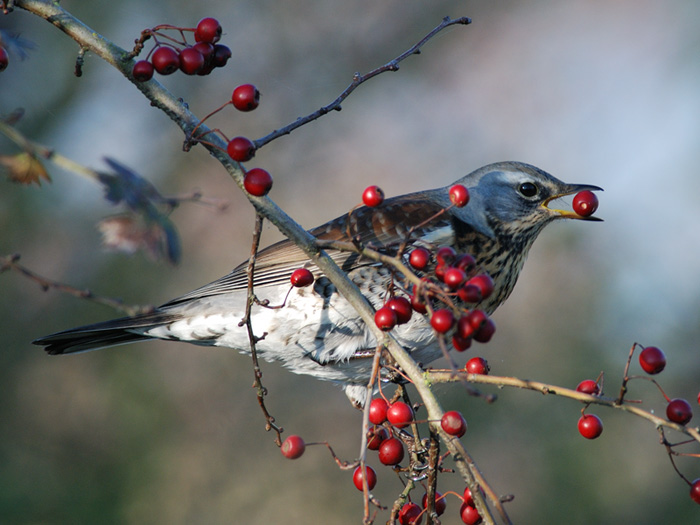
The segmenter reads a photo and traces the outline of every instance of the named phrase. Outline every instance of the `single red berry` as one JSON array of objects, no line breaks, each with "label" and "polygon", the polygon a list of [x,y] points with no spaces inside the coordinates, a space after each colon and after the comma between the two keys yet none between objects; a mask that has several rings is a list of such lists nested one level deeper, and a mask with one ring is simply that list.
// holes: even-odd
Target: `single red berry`
[{"label": "single red berry", "polygon": [[666,411],[667,418],[671,421],[683,425],[687,424],[692,418],[692,407],[685,399],[677,398],[670,401],[667,406]]},{"label": "single red berry", "polygon": [[152,63],[146,60],[140,60],[135,63],[132,70],[132,74],[135,79],[140,82],[144,82],[149,80],[153,77],[154,71],[154,67]]},{"label": "single red berry", "polygon": [[464,186],[459,184],[455,184],[450,188],[449,193],[450,199],[453,204],[458,207],[464,207],[469,201],[470,196],[468,189]]},{"label": "single red berry", "polygon": [[694,480],[691,484],[690,495],[693,500],[697,503],[700,504],[700,478]]},{"label": "single red berry", "polygon": [[290,435],[283,443],[281,449],[282,454],[289,459],[296,459],[300,457],[304,453],[305,449],[305,445],[304,441],[300,436],[296,435]]},{"label": "single red berry", "polygon": [[597,197],[593,192],[586,190],[579,192],[574,197],[572,205],[575,212],[579,215],[585,217],[591,216],[597,210],[599,202]]},{"label": "single red berry", "polygon": [[212,60],[214,55],[215,49],[214,45],[210,43],[206,42],[197,42],[191,47],[201,53],[205,60],[205,64],[209,64]]},{"label": "single red berry", "polygon": [[446,272],[446,271],[451,267],[445,264],[437,264],[434,270],[435,276],[439,281],[443,282],[444,280],[444,276]]},{"label": "single red berry", "polygon": [[188,47],[181,50],[179,54],[179,66],[181,71],[188,75],[195,75],[204,67],[205,63],[204,56],[197,50],[192,47]]},{"label": "single red berry", "polygon": [[292,285],[299,288],[304,287],[311,285],[314,281],[314,277],[311,271],[305,268],[298,268],[292,272],[290,279]]},{"label": "single red berry", "polygon": [[411,305],[414,311],[423,314],[427,313],[427,307],[422,297],[412,294],[410,298]]},{"label": "single red berry", "polygon": [[459,411],[448,411],[443,416],[441,420],[441,428],[448,434],[460,437],[464,435],[467,429],[467,423]]},{"label": "single red berry", "polygon": [[267,171],[260,168],[253,168],[247,172],[244,178],[244,186],[247,192],[258,197],[266,195],[270,190],[272,186],[272,177]]},{"label": "single red berry", "polygon": [[482,310],[472,310],[467,316],[468,320],[470,324],[474,330],[479,330],[489,319],[487,314]]},{"label": "single red berry", "polygon": [[461,269],[454,267],[449,267],[444,271],[443,281],[450,289],[454,290],[458,288],[463,284],[467,277],[465,272]]},{"label": "single red berry", "polygon": [[156,71],[162,75],[170,75],[179,69],[180,62],[178,52],[172,48],[167,46],[161,46],[156,49],[151,57],[151,61]]},{"label": "single red berry", "polygon": [[481,300],[487,299],[492,293],[494,289],[494,284],[493,280],[490,275],[486,274],[479,274],[467,280],[467,284],[476,286],[480,292]]},{"label": "single red berry", "polygon": [[419,506],[414,503],[405,503],[401,508],[398,515],[399,523],[402,525],[420,525],[423,517],[422,510]]},{"label": "single red berry", "polygon": [[487,361],[481,357],[475,357],[468,360],[465,366],[465,370],[469,373],[476,374],[488,375],[490,368]]},{"label": "single red berry", "polygon": [[245,137],[235,137],[228,142],[227,148],[227,152],[232,159],[237,162],[246,162],[254,157],[256,149],[252,141]]},{"label": "single red berry", "polygon": [[601,419],[595,415],[589,414],[581,416],[578,422],[578,430],[582,436],[588,439],[595,439],[600,436],[603,430],[603,425]]},{"label": "single red berry", "polygon": [[464,302],[469,303],[477,303],[481,301],[482,297],[480,288],[473,284],[468,283],[458,289],[457,292],[458,297]]},{"label": "single red berry", "polygon": [[[435,493],[434,506],[435,511],[438,516],[442,515],[445,511],[447,505],[446,500],[441,493],[436,491]],[[422,499],[422,506],[425,510],[428,508],[427,501],[427,492]]]},{"label": "single red berry", "polygon": [[471,347],[472,340],[471,337],[462,337],[458,332],[453,335],[452,342],[453,346],[457,351],[462,352],[466,350]]},{"label": "single red berry", "polygon": [[[362,466],[358,466],[355,470],[353,474],[353,482],[355,486],[359,491],[363,491],[363,479],[365,476],[362,469]],[[366,477],[368,490],[372,490],[376,486],[377,478],[376,472],[369,466],[365,466],[366,472]]]},{"label": "single red berry", "polygon": [[469,487],[466,487],[463,494],[463,504],[465,505],[469,505],[474,506],[474,502],[473,497],[471,491]]},{"label": "single red berry", "polygon": [[453,263],[453,266],[461,269],[468,273],[475,268],[476,262],[473,256],[469,254],[465,253],[458,256]]},{"label": "single red berry", "polygon": [[382,442],[389,438],[389,433],[387,429],[383,427],[379,426],[374,426],[368,430],[367,437],[367,448],[371,450],[378,450]]},{"label": "single red berry", "polygon": [[650,346],[643,349],[639,356],[640,365],[648,374],[658,374],[666,367],[666,358],[664,352],[656,346]]},{"label": "single red berry", "polygon": [[397,324],[403,324],[407,323],[410,319],[412,315],[413,310],[410,301],[406,298],[402,296],[396,296],[387,301],[386,305],[390,308],[396,313],[397,319]]},{"label": "single red berry", "polygon": [[372,185],[365,189],[362,195],[362,199],[364,204],[369,207],[375,207],[381,205],[384,200],[385,196],[383,190],[376,185]]},{"label": "single red berry", "polygon": [[409,258],[409,262],[412,267],[418,270],[422,270],[426,268],[430,260],[430,252],[426,248],[420,247],[415,247],[410,253]]},{"label": "single red berry", "polygon": [[216,44],[214,47],[214,53],[211,60],[214,67],[224,67],[232,55],[230,48],[224,45],[220,44]]},{"label": "single red berry", "polygon": [[254,85],[250,84],[243,84],[234,89],[231,100],[235,108],[241,111],[246,112],[251,111],[258,107],[260,99],[260,93]]},{"label": "single red berry", "polygon": [[496,330],[496,326],[492,319],[487,318],[475,332],[473,336],[474,340],[481,343],[486,343],[490,341]]},{"label": "single red berry", "polygon": [[438,266],[450,266],[454,262],[457,257],[456,251],[452,247],[448,246],[444,246],[439,248],[436,254],[436,258]]},{"label": "single red berry", "polygon": [[397,428],[405,428],[414,420],[414,414],[412,408],[407,404],[401,401],[396,401],[389,406],[387,412],[387,418],[390,423]]},{"label": "single red berry", "polygon": [[441,333],[446,333],[451,329],[455,322],[453,312],[449,309],[439,309],[434,311],[431,317],[430,321],[431,325],[436,332]]},{"label": "single red berry", "polygon": [[9,63],[9,55],[6,49],[5,48],[0,46],[0,72],[5,70],[8,67]]},{"label": "single red berry", "polygon": [[482,522],[482,518],[475,507],[467,504],[463,504],[460,509],[460,516],[463,522],[468,525],[476,525]]},{"label": "single red berry", "polygon": [[369,409],[369,421],[376,425],[380,425],[386,420],[388,407],[389,407],[388,403],[382,398],[376,398],[371,401]]},{"label": "single red berry", "polygon": [[397,465],[404,459],[404,450],[402,442],[398,439],[392,437],[382,442],[378,452],[378,456],[381,463],[387,465]]},{"label": "single red berry", "polygon": [[375,311],[375,324],[383,331],[388,331],[392,330],[397,323],[397,315],[395,311],[388,306],[384,306]]},{"label": "single red berry", "polygon": [[592,395],[598,395],[600,392],[600,388],[597,382],[593,380],[588,379],[582,381],[577,385],[576,390],[579,392]]},{"label": "single red berry", "polygon": [[194,37],[196,42],[204,42],[214,44],[221,38],[222,28],[219,22],[215,18],[207,17],[199,21],[195,30]]}]

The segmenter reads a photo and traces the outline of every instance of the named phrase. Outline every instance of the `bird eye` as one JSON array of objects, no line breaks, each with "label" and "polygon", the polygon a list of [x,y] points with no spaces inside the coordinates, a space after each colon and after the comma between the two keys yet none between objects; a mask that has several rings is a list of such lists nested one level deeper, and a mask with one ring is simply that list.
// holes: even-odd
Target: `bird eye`
[{"label": "bird eye", "polygon": [[525,182],[519,185],[518,191],[524,196],[528,198],[534,197],[538,192],[538,187],[534,184],[530,182]]}]

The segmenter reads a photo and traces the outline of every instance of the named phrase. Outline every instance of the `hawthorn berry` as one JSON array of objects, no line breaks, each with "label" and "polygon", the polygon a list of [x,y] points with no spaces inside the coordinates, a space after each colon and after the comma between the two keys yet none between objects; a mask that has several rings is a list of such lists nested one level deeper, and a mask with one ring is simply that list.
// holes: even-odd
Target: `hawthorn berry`
[{"label": "hawthorn berry", "polygon": [[233,160],[237,162],[246,162],[254,157],[256,149],[254,143],[249,139],[245,137],[235,137],[229,141],[227,147],[227,152],[231,158]]},{"label": "hawthorn berry", "polygon": [[468,273],[475,268],[476,262],[473,256],[465,253],[458,256],[453,262],[453,266],[461,269]]},{"label": "hawthorn berry", "polygon": [[667,406],[666,411],[667,418],[671,421],[683,425],[687,424],[692,418],[692,409],[690,404],[685,399],[677,398],[670,401]]},{"label": "hawthorn berry", "polygon": [[[358,466],[355,470],[353,474],[353,482],[355,486],[359,491],[363,491],[363,479],[365,476],[361,466]],[[365,466],[366,477],[368,490],[372,490],[376,486],[377,478],[376,472],[369,466]]]},{"label": "hawthorn berry", "polygon": [[585,217],[591,216],[597,210],[599,202],[597,196],[592,192],[588,190],[584,190],[577,193],[574,198],[572,205],[575,212],[579,215]]},{"label": "hawthorn berry", "polygon": [[384,200],[385,195],[382,189],[375,185],[371,185],[365,189],[362,195],[362,199],[364,204],[369,207],[375,207],[381,205]]},{"label": "hawthorn berry", "polygon": [[0,72],[5,70],[8,67],[9,63],[9,55],[6,49],[5,48],[0,46]]},{"label": "hawthorn berry", "polygon": [[469,487],[466,487],[463,494],[463,504],[468,505],[474,506],[474,502],[473,497],[471,491]]},{"label": "hawthorn berry", "polygon": [[426,268],[430,260],[430,252],[425,248],[421,247],[417,247],[412,250],[409,255],[409,262],[412,267],[418,270],[422,270]]},{"label": "hawthorn berry", "polygon": [[448,411],[443,416],[441,420],[441,427],[446,433],[457,437],[462,437],[465,433],[467,429],[467,423],[459,411]]},{"label": "hawthorn berry", "polygon": [[291,435],[282,443],[281,451],[284,456],[289,459],[296,459],[300,457],[304,453],[305,449],[305,445],[304,441],[300,436],[296,435]]},{"label": "hawthorn berry", "polygon": [[471,347],[471,343],[472,341],[471,337],[463,337],[458,333],[453,334],[452,342],[453,346],[458,352],[462,352],[466,350]]},{"label": "hawthorn berry", "polygon": [[398,516],[399,523],[402,525],[420,525],[423,517],[421,508],[417,504],[409,502],[403,505],[400,510]]},{"label": "hawthorn berry", "polygon": [[586,415],[582,415],[578,422],[578,430],[582,436],[588,439],[595,439],[600,436],[603,430],[603,425],[601,419],[595,415],[590,414]]},{"label": "hawthorn berry", "polygon": [[456,251],[452,247],[448,246],[444,246],[439,248],[436,254],[436,258],[438,266],[449,266],[454,262],[457,257]]},{"label": "hawthorn berry", "polygon": [[598,395],[600,392],[600,388],[597,382],[593,380],[588,379],[580,382],[576,387],[576,391],[587,394],[594,395]]},{"label": "hawthorn berry", "polygon": [[397,324],[404,324],[408,322],[411,318],[413,309],[409,300],[402,296],[392,297],[388,302],[387,300],[386,306],[392,309],[396,314],[397,320]]},{"label": "hawthorn berry", "polygon": [[244,186],[247,192],[252,195],[260,197],[266,195],[270,190],[272,186],[272,177],[266,170],[259,168],[253,168],[247,172],[244,178]]},{"label": "hawthorn berry", "polygon": [[196,75],[205,65],[205,58],[200,52],[192,47],[186,47],[179,52],[179,67],[182,72],[188,75]]},{"label": "hawthorn berry", "polygon": [[463,284],[467,277],[465,272],[462,269],[454,267],[450,267],[445,270],[443,277],[443,281],[450,289],[454,290],[458,288]]},{"label": "hawthorn berry", "polygon": [[451,310],[445,308],[443,309],[439,309],[434,311],[431,317],[430,321],[431,325],[436,332],[441,333],[445,333],[449,331],[454,324],[454,316]]},{"label": "hawthorn berry", "polygon": [[156,71],[162,75],[170,75],[179,69],[180,66],[179,53],[172,48],[167,46],[161,46],[156,49],[151,57],[151,61]]},{"label": "hawthorn berry", "polygon": [[382,442],[389,438],[389,433],[387,429],[381,426],[374,426],[368,430],[367,437],[367,448],[371,450],[378,450]]},{"label": "hawthorn berry", "polygon": [[464,207],[469,201],[470,196],[468,189],[464,186],[460,184],[455,184],[450,188],[449,193],[450,199],[453,204],[458,207]]},{"label": "hawthorn berry", "polygon": [[396,401],[389,406],[387,412],[387,419],[392,425],[399,429],[407,427],[414,420],[414,413],[411,407],[407,404],[401,401]]},{"label": "hawthorn berry", "polygon": [[487,361],[481,357],[475,357],[468,360],[465,366],[465,370],[469,373],[476,374],[488,375],[490,368]]},{"label": "hawthorn berry", "polygon": [[387,411],[389,407],[387,401],[380,397],[381,398],[376,398],[371,401],[369,409],[369,421],[376,425],[380,425],[386,420],[387,416]]},{"label": "hawthorn berry", "polygon": [[468,525],[476,525],[481,523],[482,519],[476,508],[472,505],[464,503],[460,509],[460,515],[462,522]]},{"label": "hawthorn berry", "polygon": [[311,271],[305,268],[298,268],[292,272],[290,279],[292,285],[299,288],[304,287],[311,285],[314,281],[314,277]]},{"label": "hawthorn berry", "polygon": [[205,65],[210,65],[214,55],[215,49],[214,45],[210,43],[206,42],[197,42],[191,47],[201,53],[205,60]]},{"label": "hawthorn berry", "polygon": [[474,340],[481,343],[487,343],[492,337],[496,330],[495,323],[489,317],[486,320],[474,334],[473,337]]},{"label": "hawthorn berry", "polygon": [[385,465],[397,465],[404,459],[404,450],[402,442],[398,439],[392,437],[382,442],[379,448],[378,457],[381,463]]},{"label": "hawthorn berry", "polygon": [[478,274],[471,278],[467,281],[467,285],[472,285],[476,287],[479,291],[480,295],[480,300],[487,299],[492,293],[494,289],[494,284],[493,280],[490,275],[486,274]]},{"label": "hawthorn berry", "polygon": [[419,313],[423,314],[427,313],[427,307],[422,298],[418,296],[414,294],[410,296],[410,300],[413,310]]},{"label": "hawthorn berry", "polygon": [[214,53],[211,58],[213,67],[224,67],[229,59],[232,57],[232,53],[229,47],[221,44],[216,44],[214,47]]},{"label": "hawthorn berry", "polygon": [[388,331],[392,330],[397,323],[398,318],[396,313],[393,309],[386,305],[377,310],[375,313],[375,325],[383,331]]},{"label": "hawthorn berry", "polygon": [[203,42],[213,44],[220,40],[222,32],[222,27],[216,18],[206,17],[199,21],[195,30],[194,37],[196,42]]},{"label": "hawthorn berry", "polygon": [[666,367],[666,358],[664,352],[656,346],[650,346],[643,349],[639,356],[640,365],[644,371],[652,375],[660,373]]},{"label": "hawthorn berry", "polygon": [[[438,516],[442,515],[445,511],[447,505],[446,500],[441,493],[436,491],[435,493],[434,506],[435,511]],[[422,507],[426,510],[428,507],[427,502],[427,498],[428,494],[426,492],[422,499]]]},{"label": "hawthorn berry", "polygon": [[234,107],[240,111],[246,112],[254,110],[258,107],[260,99],[260,93],[254,85],[250,84],[244,84],[235,88],[232,94],[231,100]]},{"label": "hawthorn berry", "polygon": [[457,292],[458,297],[464,302],[469,303],[477,303],[482,300],[481,291],[475,284],[466,283],[466,284],[458,289]]},{"label": "hawthorn berry", "polygon": [[153,77],[154,71],[154,67],[152,63],[146,60],[140,60],[135,63],[132,70],[132,74],[135,79],[140,82],[144,82],[149,80]]},{"label": "hawthorn berry", "polygon": [[691,484],[690,492],[690,496],[696,503],[700,504],[700,478],[694,480]]}]

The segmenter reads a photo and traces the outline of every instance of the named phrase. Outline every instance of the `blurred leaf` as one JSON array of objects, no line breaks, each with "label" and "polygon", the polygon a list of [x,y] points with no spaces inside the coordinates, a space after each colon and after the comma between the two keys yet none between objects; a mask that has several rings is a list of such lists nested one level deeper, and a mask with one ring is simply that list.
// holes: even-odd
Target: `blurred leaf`
[{"label": "blurred leaf", "polygon": [[155,220],[146,220],[140,216],[132,214],[114,216],[104,219],[98,223],[98,229],[102,234],[104,246],[109,249],[134,255],[138,251],[143,251],[151,258],[155,260],[166,259],[173,264],[179,263],[180,247],[179,237],[173,223],[166,217],[160,216]]},{"label": "blurred leaf", "polygon": [[0,164],[7,173],[9,179],[13,182],[21,184],[27,184],[35,183],[40,187],[42,178],[51,183],[51,179],[43,165],[37,158],[26,152],[22,152],[14,155],[0,155]]}]

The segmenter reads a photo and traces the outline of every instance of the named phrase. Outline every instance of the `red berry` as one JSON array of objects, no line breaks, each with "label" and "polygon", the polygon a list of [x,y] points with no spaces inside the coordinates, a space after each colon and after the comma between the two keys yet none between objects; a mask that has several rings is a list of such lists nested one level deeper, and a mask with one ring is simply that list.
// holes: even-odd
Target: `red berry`
[{"label": "red berry", "polygon": [[460,516],[463,522],[468,525],[476,525],[481,523],[482,519],[475,507],[467,504],[463,504],[460,509]]},{"label": "red berry", "polygon": [[597,197],[593,192],[586,190],[579,192],[574,197],[572,205],[575,212],[579,215],[585,217],[591,216],[597,210],[599,202]]},{"label": "red berry", "polygon": [[250,84],[243,84],[234,89],[231,100],[235,108],[241,111],[246,112],[251,111],[258,107],[260,99],[260,93],[254,85]]},{"label": "red berry", "polygon": [[470,324],[474,330],[479,330],[489,319],[486,313],[482,310],[472,310],[467,316]]},{"label": "red berry", "polygon": [[207,17],[199,21],[195,30],[194,37],[196,42],[204,42],[214,44],[220,39],[222,32],[222,28],[219,22],[215,18]]},{"label": "red berry", "polygon": [[272,178],[268,171],[258,168],[253,168],[247,172],[244,178],[244,186],[247,192],[258,197],[266,195],[270,190],[272,186]]},{"label": "red berry", "polygon": [[413,421],[414,415],[412,408],[408,404],[398,401],[393,403],[388,407],[387,414],[387,418],[390,423],[397,428],[405,428]]},{"label": "red berry", "polygon": [[653,346],[650,346],[643,349],[639,357],[640,366],[649,374],[658,374],[666,367],[666,358],[663,351],[657,347]]},{"label": "red berry", "polygon": [[414,311],[423,314],[427,313],[427,305],[423,302],[423,298],[413,294],[410,298],[411,305]]},{"label": "red berry", "polygon": [[413,249],[410,253],[409,258],[409,262],[412,267],[418,270],[422,270],[426,268],[430,260],[430,252],[426,248],[418,247]]},{"label": "red berry", "polygon": [[474,502],[471,491],[469,487],[466,487],[463,494],[463,504],[466,505],[474,506]]},{"label": "red berry", "polygon": [[371,450],[378,450],[382,442],[389,438],[389,433],[387,429],[383,427],[379,426],[374,426],[368,430],[367,437],[367,448]]},{"label": "red berry", "polygon": [[[446,500],[441,493],[436,491],[435,493],[434,506],[435,511],[438,516],[442,515],[445,511],[447,505]],[[422,506],[425,510],[428,508],[427,501],[427,492],[422,499]]]},{"label": "red berry", "polygon": [[405,503],[399,511],[398,518],[400,525],[420,525],[423,517],[422,510],[419,506],[414,503]]},{"label": "red berry", "polygon": [[690,404],[684,399],[678,398],[670,401],[667,406],[666,411],[667,418],[671,421],[679,424],[684,425],[692,419],[692,409]]},{"label": "red berry", "polygon": [[197,42],[191,47],[201,53],[205,60],[205,64],[209,64],[212,60],[214,55],[215,49],[214,45],[210,43],[204,42]]},{"label": "red berry", "polygon": [[380,205],[384,200],[384,193],[382,189],[375,185],[371,185],[365,189],[362,195],[362,199],[364,204],[369,207],[375,207]]},{"label": "red berry", "polygon": [[469,197],[470,197],[468,189],[464,186],[459,184],[455,184],[450,188],[449,193],[450,199],[453,204],[458,207],[464,207],[469,201]]},{"label": "red berry", "polygon": [[700,504],[700,478],[694,480],[691,484],[690,495],[693,500],[697,503]]},{"label": "red berry", "polygon": [[588,439],[594,439],[600,436],[603,430],[602,420],[598,416],[590,414],[590,415],[582,415],[578,422],[578,430],[582,436]]},{"label": "red berry", "polygon": [[403,460],[404,454],[404,450],[402,442],[398,439],[392,437],[382,442],[378,452],[378,456],[381,463],[387,465],[397,465]]},{"label": "red berry", "polygon": [[6,49],[5,48],[0,46],[0,72],[5,70],[8,67],[9,63],[9,55]]},{"label": "red berry", "polygon": [[232,159],[237,162],[245,162],[254,157],[256,149],[252,141],[244,137],[235,137],[229,141],[227,148],[227,152]]},{"label": "red berry", "polygon": [[314,281],[314,277],[311,271],[305,268],[298,268],[292,272],[290,279],[291,283],[294,287],[305,287],[311,285]]},{"label": "red berry", "polygon": [[457,257],[455,250],[449,246],[444,246],[439,248],[436,254],[436,258],[438,266],[449,266],[454,262]]},{"label": "red berry", "polygon": [[[363,491],[363,479],[365,476],[361,466],[358,466],[355,470],[353,474],[353,482],[355,486],[358,490]],[[366,472],[366,477],[368,490],[372,490],[376,486],[377,478],[376,472],[369,466],[365,466]]]},{"label": "red berry", "polygon": [[457,294],[460,299],[464,302],[469,303],[477,303],[482,300],[481,292],[480,288],[473,284],[468,283],[458,289]]},{"label": "red berry", "polygon": [[282,454],[289,459],[296,459],[300,457],[304,453],[305,449],[305,445],[304,441],[300,436],[296,435],[290,435],[283,443],[281,449]]},{"label": "red berry", "polygon": [[461,269],[454,267],[450,267],[445,270],[443,277],[443,282],[450,288],[454,290],[461,286],[467,278],[466,273]]},{"label": "red berry", "polygon": [[430,321],[431,325],[436,332],[441,333],[445,333],[449,331],[454,324],[454,316],[451,310],[447,309],[439,309],[434,311],[431,317]]},{"label": "red berry", "polygon": [[389,407],[388,403],[382,398],[376,398],[371,401],[369,409],[369,421],[376,425],[380,425],[386,420],[388,407]]},{"label": "red berry", "polygon": [[397,316],[396,312],[388,306],[383,306],[376,311],[374,319],[375,319],[375,324],[383,331],[388,331],[392,330],[397,323]]},{"label": "red berry", "polygon": [[443,416],[441,420],[441,428],[448,434],[460,437],[464,435],[467,429],[467,423],[459,411],[448,411]]},{"label": "red berry", "polygon": [[188,75],[195,75],[204,67],[205,63],[204,56],[198,51],[192,47],[188,47],[181,50],[179,54],[179,66],[181,71]]},{"label": "red berry", "polygon": [[481,357],[475,357],[468,360],[465,366],[465,370],[469,373],[476,374],[488,375],[490,368],[487,361]]},{"label": "red berry", "polygon": [[214,67],[224,67],[232,55],[230,48],[224,45],[220,44],[216,44],[214,47],[214,53],[211,60]]},{"label": "red berry", "polygon": [[389,300],[385,305],[392,309],[396,313],[397,319],[397,324],[404,324],[408,322],[411,318],[413,309],[409,300],[402,296],[397,296]]},{"label": "red berry", "polygon": [[463,337],[458,333],[453,334],[452,342],[453,346],[457,351],[461,352],[466,350],[471,347],[471,343],[472,341],[471,337]]},{"label": "red berry", "polygon": [[588,379],[582,381],[577,385],[576,390],[579,392],[592,395],[598,395],[600,392],[600,388],[597,382],[593,380]]},{"label": "red berry", "polygon": [[476,286],[479,290],[481,298],[480,300],[487,299],[492,293],[494,289],[494,284],[493,280],[490,275],[486,274],[479,274],[467,280],[467,284]]},{"label": "red berry", "polygon": [[489,342],[496,330],[495,324],[489,317],[486,320],[473,335],[473,339],[478,342],[483,343]]},{"label": "red berry", "polygon": [[154,68],[152,63],[146,60],[140,60],[133,65],[132,74],[136,80],[140,82],[144,82],[150,80],[153,76],[154,72]]},{"label": "red berry", "polygon": [[151,61],[156,71],[163,75],[170,75],[179,69],[180,63],[178,53],[173,48],[166,46],[161,46],[156,49],[151,57]]}]

